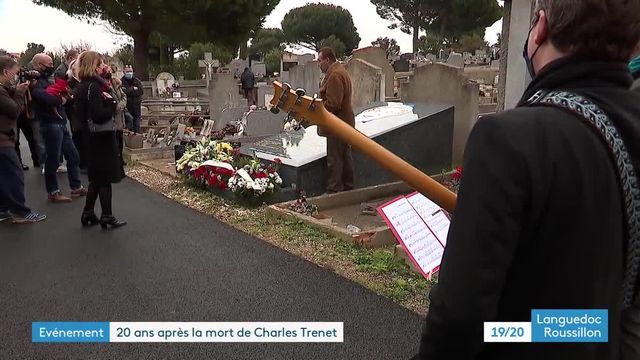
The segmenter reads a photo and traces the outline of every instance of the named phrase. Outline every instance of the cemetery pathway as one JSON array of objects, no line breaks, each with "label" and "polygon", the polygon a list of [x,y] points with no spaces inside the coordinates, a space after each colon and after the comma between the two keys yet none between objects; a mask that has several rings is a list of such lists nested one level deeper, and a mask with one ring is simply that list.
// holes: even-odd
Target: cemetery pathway
[{"label": "cemetery pathway", "polygon": [[[62,206],[45,202],[43,178],[38,171],[25,172],[28,204],[50,217],[46,222],[33,225],[0,224],[0,359],[323,359],[408,359],[416,352],[422,323],[417,315],[331,272],[170,200],[128,178],[114,187],[114,209],[116,214],[129,222],[128,227],[106,232],[97,228],[81,229],[79,219],[84,199]],[[31,344],[31,321],[329,321],[344,322],[345,343],[339,344]],[[60,174],[61,186],[66,187],[66,179]]]}]

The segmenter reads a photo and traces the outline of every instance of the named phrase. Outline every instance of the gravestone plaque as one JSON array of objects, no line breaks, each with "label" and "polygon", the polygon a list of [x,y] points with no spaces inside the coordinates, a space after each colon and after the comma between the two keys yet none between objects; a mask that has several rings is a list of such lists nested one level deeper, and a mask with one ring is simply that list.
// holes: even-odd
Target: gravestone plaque
[{"label": "gravestone plaque", "polygon": [[245,134],[248,136],[252,136],[273,135],[279,133],[283,128],[285,114],[282,113],[278,114],[274,114],[266,110],[255,111],[248,114],[246,120]]},{"label": "gravestone plaque", "polygon": [[[444,169],[450,169],[452,160],[453,122],[453,107],[421,104],[415,105],[396,103],[386,104],[368,109],[356,116],[356,129],[426,173],[431,174],[438,174]],[[296,198],[296,193],[290,189],[302,189],[310,196],[320,195],[326,191],[326,138],[318,136],[316,125],[293,132],[282,132],[260,141],[242,146],[240,152],[248,156],[256,156],[265,161],[272,161],[278,158],[282,161],[280,172],[289,199]],[[396,177],[382,168],[373,160],[354,150],[355,184],[357,188],[397,181]]]}]

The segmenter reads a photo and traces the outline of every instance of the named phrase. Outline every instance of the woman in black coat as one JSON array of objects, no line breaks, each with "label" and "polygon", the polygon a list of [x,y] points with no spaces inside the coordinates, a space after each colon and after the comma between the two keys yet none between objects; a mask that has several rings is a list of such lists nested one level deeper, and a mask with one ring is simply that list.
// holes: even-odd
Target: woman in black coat
[{"label": "woman in black coat", "polygon": [[[95,225],[99,223],[104,228],[125,226],[126,222],[119,220],[112,215],[112,184],[121,181],[124,177],[123,164],[117,143],[114,119],[116,112],[116,105],[110,83],[111,71],[110,67],[104,63],[100,55],[92,51],[88,51],[81,54],[77,72],[81,82],[74,91],[75,105],[75,115],[82,126],[83,138],[87,148],[89,187],[84,210],[81,220],[83,226]],[[103,215],[99,220],[94,212],[95,202],[99,196]]]}]

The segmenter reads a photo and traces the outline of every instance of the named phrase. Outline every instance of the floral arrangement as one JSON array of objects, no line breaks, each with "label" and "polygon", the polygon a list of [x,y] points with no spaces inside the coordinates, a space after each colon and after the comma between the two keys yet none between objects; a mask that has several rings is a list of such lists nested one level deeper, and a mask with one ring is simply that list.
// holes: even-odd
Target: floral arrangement
[{"label": "floral arrangement", "polygon": [[208,160],[214,160],[228,163],[232,163],[234,156],[234,150],[231,144],[214,140],[204,138],[193,146],[187,149],[181,158],[177,162],[177,171],[186,175],[192,175],[189,173],[194,171],[201,166],[201,164]]},{"label": "floral arrangement", "polygon": [[266,166],[256,158],[253,158],[233,175],[228,181],[228,185],[230,190],[239,195],[245,197],[259,197],[272,194],[278,192],[282,184],[282,180],[277,171],[281,162],[278,158],[274,163]]},{"label": "floral arrangement", "polygon": [[176,170],[185,177],[199,185],[207,188],[231,191],[237,196],[247,199],[257,199],[277,193],[281,188],[282,180],[278,173],[279,166],[282,162],[276,158],[273,163],[264,164],[257,158],[247,158],[240,156],[239,151],[227,142],[204,138],[193,146],[187,149],[184,154],[176,163]]}]

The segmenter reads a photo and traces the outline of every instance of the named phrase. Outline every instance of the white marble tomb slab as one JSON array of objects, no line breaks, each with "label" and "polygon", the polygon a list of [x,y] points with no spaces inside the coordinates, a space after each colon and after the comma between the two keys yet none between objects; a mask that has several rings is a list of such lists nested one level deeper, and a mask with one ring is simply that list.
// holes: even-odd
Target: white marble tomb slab
[{"label": "white marble tomb slab", "polygon": [[[299,167],[322,158],[326,156],[326,138],[317,135],[317,126],[313,126],[294,132],[283,132],[247,147],[258,157],[265,160],[272,161],[279,158],[284,165]],[[373,138],[420,120],[420,116],[413,111],[413,105],[397,103],[389,103],[388,105],[377,107],[363,111],[356,116],[356,129],[370,138]],[[422,117],[434,114],[444,109],[442,108],[433,108],[431,113],[422,114]]]}]

